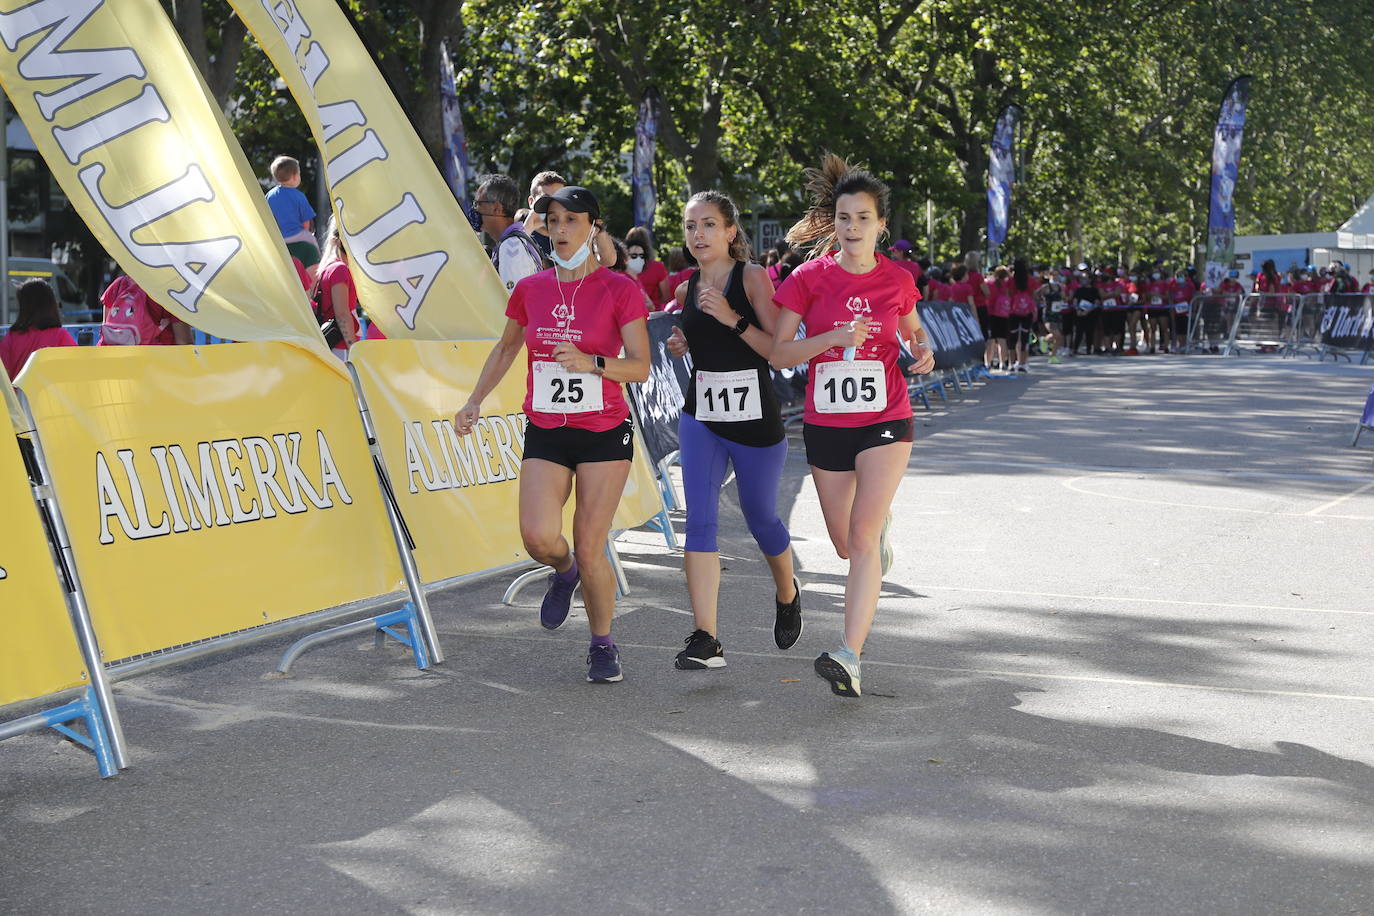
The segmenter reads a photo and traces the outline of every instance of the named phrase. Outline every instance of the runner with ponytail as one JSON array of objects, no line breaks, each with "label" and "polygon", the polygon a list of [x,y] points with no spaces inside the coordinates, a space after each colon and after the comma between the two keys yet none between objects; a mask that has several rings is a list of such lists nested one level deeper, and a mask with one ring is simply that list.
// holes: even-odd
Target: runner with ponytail
[{"label": "runner with ponytail", "polygon": [[[934,358],[914,307],[920,296],[910,275],[875,251],[886,230],[889,189],[868,172],[851,166],[842,158],[828,153],[819,169],[806,170],[812,206],[787,234],[787,241],[809,253],[810,259],[790,274],[773,297],[780,309],[770,360],[776,369],[809,362],[804,419],[804,438],[808,461],[830,538],[839,557],[849,559],[843,640],[839,650],[819,655],[813,667],[839,697],[861,696],[860,656],[874,620],[885,568],[884,532],[894,496],[907,468],[912,446],[912,409],[898,359],[903,341],[909,342],[920,374],[934,369]],[[804,321],[806,337],[795,337]]]}]

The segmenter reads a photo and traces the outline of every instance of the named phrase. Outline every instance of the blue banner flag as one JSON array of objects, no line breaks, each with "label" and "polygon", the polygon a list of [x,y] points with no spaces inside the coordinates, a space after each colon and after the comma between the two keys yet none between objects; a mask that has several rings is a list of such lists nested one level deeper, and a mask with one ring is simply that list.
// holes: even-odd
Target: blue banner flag
[{"label": "blue banner flag", "polygon": [[1251,76],[1241,76],[1234,79],[1223,96],[1215,129],[1211,165],[1211,183],[1204,285],[1208,289],[1215,289],[1225,277],[1232,264],[1235,249],[1234,238],[1235,222],[1234,197]]},{"label": "blue banner flag", "polygon": [[1022,111],[1017,105],[1009,105],[1004,108],[995,125],[989,157],[988,214],[987,242],[990,250],[995,251],[1005,241],[1009,227],[1012,186],[1014,182],[1014,136]]},{"label": "blue banner flag", "polygon": [[456,88],[456,77],[446,41],[441,44],[441,80],[442,112],[444,139],[443,168],[444,177],[460,204],[466,209],[469,199],[469,184],[471,173],[462,115]]},{"label": "blue banner flag", "polygon": [[646,226],[652,229],[656,207],[656,195],[653,179],[653,168],[656,148],[657,114],[653,90],[645,92],[640,104],[638,117],[635,128],[635,136],[631,172],[631,193],[633,205],[633,226]]}]

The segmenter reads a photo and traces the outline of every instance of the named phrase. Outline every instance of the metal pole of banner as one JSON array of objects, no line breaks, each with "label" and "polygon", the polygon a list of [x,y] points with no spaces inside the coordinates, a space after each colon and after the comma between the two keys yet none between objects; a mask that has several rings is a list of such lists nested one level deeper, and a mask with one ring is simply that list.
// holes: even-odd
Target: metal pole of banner
[{"label": "metal pole of banner", "polygon": [[9,326],[11,322],[9,301],[11,286],[9,282],[9,249],[8,188],[9,169],[8,140],[9,102],[4,92],[0,90],[0,128],[5,134],[4,144],[0,144],[0,278],[4,285],[4,296],[0,300],[0,325]]},{"label": "metal pole of banner", "polygon": [[1222,356],[1237,355],[1237,338],[1241,322],[1247,311],[1249,299],[1256,298],[1254,294],[1247,294],[1241,297],[1235,297],[1235,311]]},{"label": "metal pole of banner", "polygon": [[377,436],[356,369],[349,361],[347,364],[358,408],[378,476],[378,483],[400,559],[407,588],[422,632],[421,636],[429,649],[430,661],[439,665],[444,659],[424,590],[413,555],[413,544],[395,500]]},{"label": "metal pole of banner", "polygon": [[926,202],[926,227],[928,259],[933,266],[935,262],[934,235],[934,201],[928,196]]},{"label": "metal pole of banner", "polygon": [[109,680],[106,675],[101,651],[85,598],[69,535],[55,492],[55,487],[42,443],[26,393],[21,389],[15,389],[28,427],[25,432],[33,446],[36,469],[43,479],[33,482],[34,494],[49,522],[55,543],[51,545],[56,553],[63,575],[69,613],[94,691],[96,703],[108,729],[111,749],[116,768],[123,769],[129,766],[127,747],[120,718],[114,702]]}]

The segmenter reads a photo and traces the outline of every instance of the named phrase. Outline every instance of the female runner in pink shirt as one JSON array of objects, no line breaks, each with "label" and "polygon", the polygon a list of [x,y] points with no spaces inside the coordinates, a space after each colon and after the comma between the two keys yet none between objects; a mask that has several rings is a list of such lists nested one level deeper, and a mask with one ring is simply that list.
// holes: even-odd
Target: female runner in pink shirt
[{"label": "female runner in pink shirt", "polygon": [[[457,433],[465,436],[476,428],[482,400],[498,385],[524,346],[527,352],[526,430],[519,482],[519,517],[522,540],[531,558],[554,569],[541,608],[541,625],[554,630],[567,619],[575,586],[581,581],[591,635],[587,681],[605,683],[622,681],[620,658],[610,634],[615,602],[615,577],[605,552],[607,537],[631,468],[633,431],[621,383],[645,381],[649,370],[649,346],[643,290],[634,280],[600,265],[590,254],[600,222],[598,201],[586,188],[568,185],[535,201],[535,211],[544,216],[555,266],[519,280],[507,305],[507,325],[484,365],[468,401],[453,419]],[[562,531],[563,507],[576,487],[572,550]]]},{"label": "female runner in pink shirt", "polygon": [[[883,577],[882,535],[895,493],[907,468],[912,446],[912,409],[898,358],[902,339],[910,342],[918,373],[934,368],[934,353],[923,345],[926,337],[914,307],[920,296],[910,274],[876,252],[880,236],[886,231],[889,189],[866,171],[854,169],[838,156],[827,155],[820,170],[807,170],[813,205],[787,235],[788,242],[811,249],[811,258],[792,272],[773,298],[780,308],[770,360],[775,369],[809,362],[804,424],[807,459],[832,543],[840,557],[850,559],[845,598],[844,641],[838,650],[818,656],[813,667],[837,696],[861,696],[860,656],[874,619]],[[803,320],[807,337],[795,339]]]}]

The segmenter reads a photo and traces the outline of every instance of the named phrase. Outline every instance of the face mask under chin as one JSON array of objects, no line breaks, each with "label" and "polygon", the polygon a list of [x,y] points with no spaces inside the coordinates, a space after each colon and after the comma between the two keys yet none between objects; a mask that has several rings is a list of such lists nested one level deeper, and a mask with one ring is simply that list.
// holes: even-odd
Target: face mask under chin
[{"label": "face mask under chin", "polygon": [[555,264],[567,270],[575,270],[581,267],[590,255],[592,250],[592,234],[587,240],[571,257],[565,259],[559,255],[556,249],[551,252],[551,258]]}]

